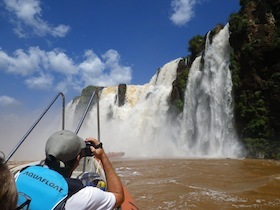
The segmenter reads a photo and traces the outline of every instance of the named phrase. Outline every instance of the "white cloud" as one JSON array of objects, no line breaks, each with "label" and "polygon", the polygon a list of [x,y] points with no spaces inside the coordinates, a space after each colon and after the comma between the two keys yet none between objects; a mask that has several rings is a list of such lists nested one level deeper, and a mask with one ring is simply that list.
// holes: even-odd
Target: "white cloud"
[{"label": "white cloud", "polygon": [[46,56],[48,60],[48,64],[49,64],[48,68],[61,73],[64,74],[73,74],[77,73],[77,65],[76,67],[72,59],[68,57],[65,53],[58,50],[53,50],[55,51],[46,52]]},{"label": "white cloud", "polygon": [[93,84],[100,85],[101,87],[100,79],[105,68],[105,65],[99,57],[91,50],[87,50],[84,55],[85,60],[79,65],[80,70],[81,72],[82,78],[85,82],[86,86]]},{"label": "white cloud", "polygon": [[31,89],[47,89],[53,86],[53,76],[51,75],[45,75],[41,74],[40,76],[29,77],[29,78],[25,80],[25,84]]},{"label": "white cloud", "polygon": [[16,16],[11,21],[14,23],[15,27],[14,31],[18,34],[19,37],[26,37],[29,30],[31,29],[33,33],[39,36],[43,36],[50,35],[56,37],[63,37],[67,34],[71,27],[64,25],[52,26],[47,22],[42,19],[42,10],[40,6],[40,0],[4,0],[5,6],[8,11]]},{"label": "white cloud", "polygon": [[20,102],[16,100],[15,99],[8,96],[7,96],[3,95],[5,96],[0,96],[0,106],[16,106],[20,104]]},{"label": "white cloud", "polygon": [[70,29],[70,26],[63,25],[59,25],[59,26],[52,28],[51,34],[53,35],[51,36],[58,37],[63,37],[67,34]]},{"label": "white cloud", "polygon": [[39,67],[39,66],[41,62],[42,54],[43,53],[39,48],[35,47],[31,47],[27,52],[23,52],[25,51],[21,49],[16,50],[11,57],[7,53],[0,49],[0,70],[3,69],[7,72],[10,73],[18,74],[23,76],[32,74],[34,72],[41,67]]},{"label": "white cloud", "polygon": [[120,65],[120,56],[118,52],[114,50],[108,50],[103,56],[103,57],[105,60],[106,67],[111,70],[108,77],[113,78],[113,81],[117,81],[119,83],[127,83],[131,81],[131,68]]},{"label": "white cloud", "polygon": [[16,50],[12,55],[9,55],[0,48],[0,71],[4,71],[11,74],[15,74],[23,77],[26,86],[31,89],[54,89],[65,93],[70,89],[77,90],[79,91],[83,88],[89,85],[98,85],[102,86],[117,85],[121,83],[130,84],[132,77],[132,72],[131,67],[122,65],[119,53],[114,50],[109,50],[99,58],[92,50],[86,50],[83,58],[79,62],[75,61],[64,52],[58,49],[54,49],[51,51],[46,51],[42,50],[38,47],[31,47],[26,51],[20,49]]},{"label": "white cloud", "polygon": [[176,25],[181,26],[187,24],[194,16],[194,11],[193,9],[196,3],[198,3],[198,1],[196,0],[172,0],[171,5],[172,9],[172,13],[170,17],[170,20]]},{"label": "white cloud", "polygon": [[85,51],[85,61],[80,64],[80,69],[82,73],[83,79],[85,82],[86,86],[94,84],[100,86],[110,86],[117,85],[123,83],[130,84],[132,77],[132,71],[131,67],[120,65],[120,56],[117,51],[110,49],[112,50],[108,50],[100,59],[95,53],[91,51]]},{"label": "white cloud", "polygon": [[87,50],[84,55],[85,59],[79,66],[83,71],[85,74],[89,74],[86,76],[96,76],[101,74],[105,67],[104,63],[101,60],[92,50]]}]

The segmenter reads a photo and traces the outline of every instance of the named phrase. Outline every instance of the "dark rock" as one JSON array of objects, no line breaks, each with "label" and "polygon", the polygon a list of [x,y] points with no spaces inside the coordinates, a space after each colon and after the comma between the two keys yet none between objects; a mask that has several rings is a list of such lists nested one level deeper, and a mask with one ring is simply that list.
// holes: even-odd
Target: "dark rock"
[{"label": "dark rock", "polygon": [[123,106],[125,103],[126,94],[127,86],[126,84],[119,84],[118,87],[118,95],[117,93],[118,101],[117,99],[118,103],[118,106]]}]

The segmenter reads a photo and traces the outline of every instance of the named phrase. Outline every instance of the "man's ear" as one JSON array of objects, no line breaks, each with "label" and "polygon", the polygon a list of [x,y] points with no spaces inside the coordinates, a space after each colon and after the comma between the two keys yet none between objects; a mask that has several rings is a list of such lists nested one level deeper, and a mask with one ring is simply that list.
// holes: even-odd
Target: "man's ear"
[{"label": "man's ear", "polygon": [[76,158],[77,162],[78,162],[78,164],[81,159],[82,158],[80,154],[78,154]]}]

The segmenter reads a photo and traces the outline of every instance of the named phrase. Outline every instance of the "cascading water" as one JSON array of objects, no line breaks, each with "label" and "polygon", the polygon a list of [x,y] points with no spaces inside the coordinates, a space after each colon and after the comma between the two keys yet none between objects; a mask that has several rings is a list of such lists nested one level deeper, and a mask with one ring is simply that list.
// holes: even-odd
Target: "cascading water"
[{"label": "cascading water", "polygon": [[[176,59],[163,66],[153,77],[149,83],[142,86],[138,86],[128,85],[126,93],[126,101],[123,106],[119,106],[116,100],[117,94],[117,87],[108,87],[103,89],[101,93],[99,102],[100,112],[100,137],[106,147],[107,151],[120,152],[125,152],[125,156],[140,156],[144,157],[163,156],[172,156],[176,154],[177,149],[176,147],[177,143],[174,139],[172,132],[167,113],[169,108],[168,101],[172,87],[172,82],[175,80],[178,63],[181,59]],[[96,117],[97,113],[96,106],[92,106],[94,108],[90,111],[88,120],[84,124],[79,134],[84,137],[91,136],[97,137],[97,122]],[[74,110],[77,103],[68,105],[67,110]],[[74,120],[73,116],[69,115]]]},{"label": "cascading water", "polygon": [[231,73],[229,69],[230,49],[228,24],[213,38],[211,45],[208,32],[203,58],[200,56],[196,58],[191,67],[186,90],[182,126],[181,130],[180,143],[188,156],[227,157],[238,157],[242,156],[242,150],[241,146],[238,142],[233,125],[233,110]]},{"label": "cascading water", "polygon": [[[229,68],[229,56],[230,48],[228,40],[229,36],[228,25],[213,38],[211,45],[208,37],[202,63],[202,57],[196,58],[192,65],[190,72],[185,95],[185,104],[183,117],[174,121],[174,118],[170,119],[168,102],[172,88],[172,84],[176,77],[176,72],[180,58],[165,64],[153,77],[149,83],[141,86],[127,85],[125,104],[119,107],[116,99],[118,95],[117,87],[108,87],[103,89],[101,93],[99,102],[100,112],[100,137],[107,151],[118,152],[125,152],[125,156],[142,157],[169,157],[173,156],[196,157],[239,157],[241,153],[241,147],[237,141],[233,126],[233,110],[231,74]],[[83,137],[92,136],[97,137],[97,109],[95,104],[90,113],[79,134]],[[68,112],[74,112],[78,101],[74,104],[69,104],[67,108]],[[71,113],[69,121],[76,119]]]}]

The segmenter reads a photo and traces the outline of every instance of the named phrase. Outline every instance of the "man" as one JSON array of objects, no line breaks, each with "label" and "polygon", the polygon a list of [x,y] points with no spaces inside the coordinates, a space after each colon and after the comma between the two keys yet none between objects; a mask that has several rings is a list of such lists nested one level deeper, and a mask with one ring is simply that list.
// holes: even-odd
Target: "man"
[{"label": "man", "polygon": [[[32,166],[20,172],[16,179],[16,183],[19,190],[31,197],[30,207],[34,209],[46,209],[56,207],[55,209],[60,209],[64,207],[66,210],[71,209],[112,209],[121,205],[124,200],[124,194],[122,184],[103,149],[102,144],[96,138],[88,138],[84,141],[73,132],[67,130],[63,130],[53,134],[48,140],[45,147],[46,157],[44,167],[40,166]],[[91,143],[90,150],[94,156],[101,161],[107,180],[107,191],[103,191],[96,187],[88,186],[87,187],[83,186],[80,180],[70,178],[73,172],[77,167],[81,158],[85,156],[86,150],[86,142]],[[66,179],[67,184],[64,183]]]},{"label": "man", "polygon": [[16,188],[14,179],[13,175],[10,171],[8,167],[5,163],[3,158],[1,156],[0,158],[0,209],[3,210],[14,210],[16,207],[18,195]]}]

